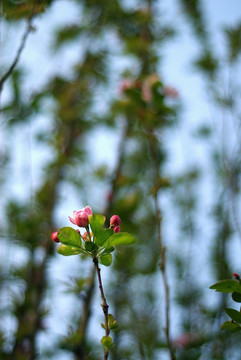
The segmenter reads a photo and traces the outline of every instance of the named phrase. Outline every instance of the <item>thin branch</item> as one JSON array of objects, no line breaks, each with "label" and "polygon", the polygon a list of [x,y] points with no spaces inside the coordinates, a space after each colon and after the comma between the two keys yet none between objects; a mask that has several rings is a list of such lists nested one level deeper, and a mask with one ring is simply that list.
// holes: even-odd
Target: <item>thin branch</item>
[{"label": "thin branch", "polygon": [[83,309],[82,311],[83,317],[80,317],[79,322],[79,327],[78,332],[80,335],[81,340],[79,345],[76,348],[74,352],[75,356],[75,360],[87,360],[88,358],[88,353],[86,343],[86,333],[89,322],[91,315],[91,302],[93,297],[95,286],[95,269],[93,268],[92,270],[88,287],[85,293],[85,296],[83,300]]},{"label": "thin branch", "polygon": [[[98,265],[98,259],[96,256],[93,260],[96,270],[98,279],[99,287],[103,303],[101,304],[103,311],[105,319],[105,336],[108,336],[110,332],[110,330],[108,324],[108,309],[109,307],[106,301],[106,299],[104,293],[102,282],[101,278],[100,269]],[[105,348],[104,359],[105,360],[109,359],[108,358],[109,352],[107,348]]]},{"label": "thin branch", "polygon": [[110,182],[110,189],[108,201],[105,209],[104,213],[106,217],[110,216],[110,214],[112,210],[118,188],[119,187],[118,182],[121,175],[124,162],[125,158],[125,153],[126,143],[128,136],[129,130],[129,126],[128,119],[124,119],[124,124],[120,140],[118,152],[118,156],[116,164],[116,167],[113,173],[112,178]]},{"label": "thin branch", "polygon": [[152,160],[153,170],[153,181],[154,193],[153,197],[154,197],[155,210],[157,227],[158,238],[160,249],[160,268],[164,287],[165,299],[165,333],[167,345],[169,351],[170,359],[172,360],[176,360],[175,354],[173,350],[170,338],[170,302],[169,287],[166,274],[166,248],[163,244],[162,234],[161,229],[161,224],[162,220],[160,208],[158,204],[158,187],[157,187],[159,180],[159,167],[157,153],[157,146],[158,142],[156,137],[154,133],[149,131],[148,136],[150,151]]},{"label": "thin branch", "polygon": [[8,70],[3,75],[0,79],[0,92],[2,91],[4,83],[12,73],[14,70],[16,66],[19,61],[20,57],[25,46],[26,42],[28,36],[32,30],[32,22],[34,15],[32,14],[29,18],[27,23],[27,27],[24,33],[20,44],[14,59]]}]

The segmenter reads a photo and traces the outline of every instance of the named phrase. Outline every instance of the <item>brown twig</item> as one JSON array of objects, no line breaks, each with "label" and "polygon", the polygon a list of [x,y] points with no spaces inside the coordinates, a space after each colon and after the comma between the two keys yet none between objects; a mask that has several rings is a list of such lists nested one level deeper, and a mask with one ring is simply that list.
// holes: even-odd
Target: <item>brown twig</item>
[{"label": "brown twig", "polygon": [[[106,299],[104,293],[101,277],[100,271],[101,271],[98,264],[98,259],[96,256],[94,259],[93,257],[94,266],[95,264],[98,279],[99,287],[103,303],[101,304],[103,311],[105,319],[105,336],[108,336],[110,332],[109,326],[108,323],[108,309],[109,307],[106,301]],[[104,359],[105,360],[109,359],[108,358],[109,352],[107,348],[105,348]]]}]

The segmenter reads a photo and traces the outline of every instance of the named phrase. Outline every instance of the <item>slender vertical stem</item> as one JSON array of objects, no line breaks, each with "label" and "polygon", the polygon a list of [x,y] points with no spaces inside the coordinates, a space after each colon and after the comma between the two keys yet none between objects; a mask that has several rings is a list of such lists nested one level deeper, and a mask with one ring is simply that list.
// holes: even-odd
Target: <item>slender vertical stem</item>
[{"label": "slender vertical stem", "polygon": [[88,353],[86,341],[86,333],[89,322],[89,320],[91,316],[91,302],[92,300],[95,287],[95,268],[91,269],[91,274],[89,284],[87,289],[85,293],[85,296],[83,300],[83,307],[82,312],[83,316],[79,318],[79,325],[78,332],[80,335],[80,339],[81,339],[79,344],[74,350],[74,352],[75,360],[87,360],[88,358]]},{"label": "slender vertical stem", "polygon": [[[93,260],[96,270],[98,279],[99,287],[101,295],[102,301],[103,303],[101,304],[103,311],[105,319],[105,336],[108,336],[110,332],[110,330],[108,324],[108,309],[109,307],[106,301],[103,288],[100,270],[98,263],[98,259],[96,256]],[[107,348],[105,348],[104,359],[105,360],[109,359],[108,358],[109,352]]]},{"label": "slender vertical stem", "polygon": [[153,197],[154,197],[154,201],[156,218],[158,239],[160,248],[160,268],[162,276],[163,283],[165,296],[165,333],[167,345],[169,351],[170,359],[173,360],[177,360],[171,343],[170,336],[170,302],[169,287],[166,274],[166,248],[163,244],[161,225],[162,220],[160,208],[158,202],[158,189],[157,185],[159,180],[159,168],[156,148],[158,144],[156,137],[150,130],[148,133],[148,137],[153,169],[153,185],[155,189]]},{"label": "slender vertical stem", "polygon": [[120,140],[118,152],[118,156],[115,169],[110,183],[110,196],[104,212],[107,217],[109,216],[112,210],[114,202],[115,202],[115,198],[118,188],[118,181],[121,174],[125,157],[125,151],[126,147],[125,147],[128,136],[129,130],[129,125],[128,120],[126,117],[124,124]]}]

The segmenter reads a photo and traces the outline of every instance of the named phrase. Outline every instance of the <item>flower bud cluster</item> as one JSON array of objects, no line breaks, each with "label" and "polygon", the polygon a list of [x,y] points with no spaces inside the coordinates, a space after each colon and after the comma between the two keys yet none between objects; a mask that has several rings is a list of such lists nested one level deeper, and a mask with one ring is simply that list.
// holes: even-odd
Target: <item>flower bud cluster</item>
[{"label": "flower bud cluster", "polygon": [[[88,230],[82,235],[81,236],[80,231],[81,230],[77,229],[76,230],[80,235],[85,242],[90,241],[90,237],[93,234],[89,234],[88,231],[89,220],[87,216],[92,215],[92,210],[89,205],[79,211],[74,211],[73,214],[73,218],[69,217],[69,220],[75,225],[86,228]],[[117,215],[113,215],[110,219],[110,227],[115,233],[119,233],[120,231],[121,218]],[[61,241],[58,237],[58,231],[51,233],[51,237],[53,241],[57,243]]]},{"label": "flower bud cluster", "polygon": [[120,228],[121,220],[119,216],[117,215],[113,215],[110,219],[110,228],[114,228],[113,229],[115,233],[119,233],[120,232]]}]

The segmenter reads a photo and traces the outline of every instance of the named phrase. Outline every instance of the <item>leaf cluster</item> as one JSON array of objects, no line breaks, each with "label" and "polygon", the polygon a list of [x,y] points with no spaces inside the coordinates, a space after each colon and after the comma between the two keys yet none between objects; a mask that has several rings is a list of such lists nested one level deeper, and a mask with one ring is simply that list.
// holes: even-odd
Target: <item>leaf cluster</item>
[{"label": "leaf cluster", "polygon": [[[235,302],[240,303],[241,303],[241,281],[234,280],[230,280],[226,279],[228,280],[222,280],[210,286],[210,289],[214,289],[218,292],[227,293],[231,293],[232,298]],[[227,321],[222,324],[221,329],[224,330],[230,330],[231,334],[237,332],[241,330],[241,312],[231,308],[226,308],[225,311],[227,315],[231,318],[231,321]]]}]

